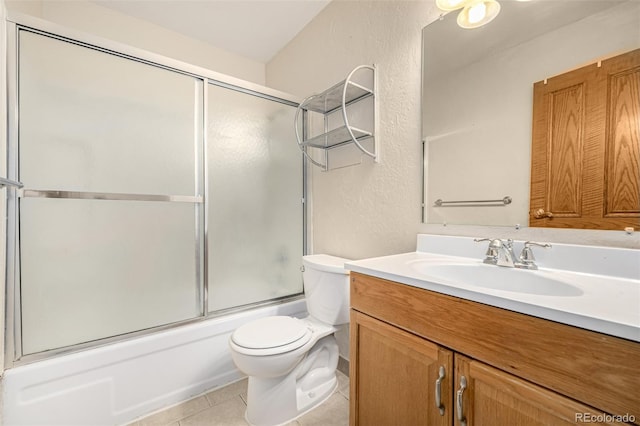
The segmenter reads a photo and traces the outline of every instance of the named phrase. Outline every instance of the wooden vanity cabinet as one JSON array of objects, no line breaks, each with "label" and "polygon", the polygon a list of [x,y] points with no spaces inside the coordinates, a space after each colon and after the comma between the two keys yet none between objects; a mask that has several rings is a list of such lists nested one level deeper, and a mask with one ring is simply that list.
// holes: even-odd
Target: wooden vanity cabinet
[{"label": "wooden vanity cabinet", "polygon": [[[630,341],[365,275],[351,272],[350,426],[433,425],[482,426],[513,426],[591,424],[623,424],[604,417],[604,413],[633,416],[640,425],[640,393],[637,388],[640,378],[640,344]],[[436,407],[435,388],[441,366],[446,372],[439,386],[444,409],[442,415]],[[462,411],[456,410],[459,398]],[[599,415],[604,421],[594,421]]]}]

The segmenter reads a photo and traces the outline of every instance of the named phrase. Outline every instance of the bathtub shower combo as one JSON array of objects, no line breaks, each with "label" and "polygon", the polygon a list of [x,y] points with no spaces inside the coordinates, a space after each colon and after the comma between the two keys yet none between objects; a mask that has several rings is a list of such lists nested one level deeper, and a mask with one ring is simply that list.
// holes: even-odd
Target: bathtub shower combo
[{"label": "bathtub shower combo", "polygon": [[24,187],[8,190],[7,274],[8,278],[6,368],[4,376],[3,411],[5,424],[120,424],[242,377],[232,361],[227,342],[232,331],[248,321],[270,315],[306,316],[300,267],[305,245],[305,165],[294,139],[293,119],[298,103],[289,95],[136,49],[82,35],[58,26],[21,19],[8,25],[10,119],[7,178],[21,182]]}]

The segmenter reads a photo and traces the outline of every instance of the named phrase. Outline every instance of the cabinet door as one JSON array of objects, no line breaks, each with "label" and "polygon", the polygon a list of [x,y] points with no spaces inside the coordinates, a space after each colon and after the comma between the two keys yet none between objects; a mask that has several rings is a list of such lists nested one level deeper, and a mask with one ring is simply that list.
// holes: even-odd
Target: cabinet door
[{"label": "cabinet door", "polygon": [[620,425],[612,416],[608,416],[587,406],[477,361],[455,354],[455,401],[456,409],[454,426],[493,426],[498,425],[521,426],[536,426],[575,425],[587,423],[597,425]]},{"label": "cabinet door", "polygon": [[453,359],[452,352],[408,332],[352,310],[351,316],[350,415],[350,426],[360,425],[437,426],[450,425],[452,420],[452,395],[451,390]]}]

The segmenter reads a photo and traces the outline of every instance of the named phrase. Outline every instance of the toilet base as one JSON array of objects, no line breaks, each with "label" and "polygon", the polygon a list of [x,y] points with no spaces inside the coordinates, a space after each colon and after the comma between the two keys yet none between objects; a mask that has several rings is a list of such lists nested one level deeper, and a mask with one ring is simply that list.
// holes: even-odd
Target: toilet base
[{"label": "toilet base", "polygon": [[306,395],[301,395],[298,392],[298,403],[306,403],[307,405],[305,410],[296,414],[292,417],[277,424],[272,423],[252,422],[249,416],[249,411],[245,411],[245,420],[252,426],[283,426],[310,412],[328,400],[338,388],[338,384],[337,379],[333,381],[332,386],[321,386],[316,392],[316,396],[311,399]]},{"label": "toilet base", "polygon": [[284,377],[272,378],[249,377],[247,401],[247,407],[245,418],[250,425],[257,426],[276,426],[288,423],[312,410],[327,400],[334,392],[338,386],[336,375],[338,356],[338,348],[334,335],[329,335],[318,341],[296,368]]},{"label": "toilet base", "polygon": [[335,392],[338,386],[337,376],[336,378],[334,374],[334,378],[308,391],[304,392],[299,389],[297,391],[297,401],[298,407],[303,407],[304,411],[295,417],[299,417],[305,414],[324,402]]}]

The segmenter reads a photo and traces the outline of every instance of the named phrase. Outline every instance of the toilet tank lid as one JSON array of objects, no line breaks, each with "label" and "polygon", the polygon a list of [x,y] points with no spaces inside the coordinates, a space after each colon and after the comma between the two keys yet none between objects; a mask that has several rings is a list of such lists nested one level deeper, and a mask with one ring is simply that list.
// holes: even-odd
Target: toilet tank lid
[{"label": "toilet tank lid", "polygon": [[343,274],[348,274],[349,272],[344,267],[344,263],[351,261],[349,259],[323,254],[315,254],[313,255],[307,255],[302,258],[304,267],[322,271]]}]

